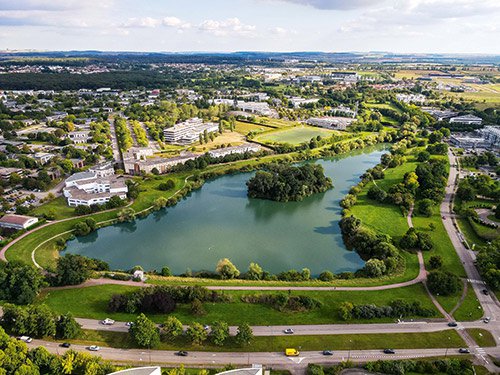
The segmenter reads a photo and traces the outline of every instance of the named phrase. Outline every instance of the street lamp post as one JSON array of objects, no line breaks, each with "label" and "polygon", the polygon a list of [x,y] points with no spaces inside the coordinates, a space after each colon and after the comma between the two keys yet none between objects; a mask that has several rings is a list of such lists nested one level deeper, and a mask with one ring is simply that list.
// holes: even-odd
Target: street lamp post
[{"label": "street lamp post", "polygon": [[350,360],[350,353],[352,344],[352,340],[350,338],[349,342],[348,353],[348,363]]}]

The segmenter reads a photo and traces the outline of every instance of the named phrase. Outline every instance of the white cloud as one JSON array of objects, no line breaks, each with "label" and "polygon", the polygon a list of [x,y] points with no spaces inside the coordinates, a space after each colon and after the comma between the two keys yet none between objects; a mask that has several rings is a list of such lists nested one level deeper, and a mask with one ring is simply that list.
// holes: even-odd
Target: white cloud
[{"label": "white cloud", "polygon": [[222,21],[211,20],[211,19],[203,21],[198,27],[200,31],[209,33],[216,36],[229,36],[233,35],[238,36],[256,36],[256,26],[244,24],[237,18],[229,18]]},{"label": "white cloud", "polygon": [[273,34],[280,36],[284,36],[288,34],[288,30],[284,28],[280,27],[273,27],[268,30]]},{"label": "white cloud", "polygon": [[130,18],[126,21],[123,23],[122,27],[127,28],[151,28],[159,26],[161,24],[161,20],[150,17],[135,18],[134,16],[134,18]]}]

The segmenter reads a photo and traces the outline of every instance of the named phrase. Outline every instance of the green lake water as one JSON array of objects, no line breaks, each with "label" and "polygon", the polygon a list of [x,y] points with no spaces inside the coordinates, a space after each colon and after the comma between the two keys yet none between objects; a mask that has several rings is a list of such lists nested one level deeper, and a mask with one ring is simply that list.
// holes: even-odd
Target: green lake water
[{"label": "green lake water", "polygon": [[340,201],[350,188],[358,182],[361,174],[378,163],[387,145],[377,145],[333,158],[317,160],[324,168],[326,175],[333,179],[334,188],[324,193],[309,197],[300,202],[282,203],[248,198],[245,184],[254,173],[226,175],[205,183],[201,189],[193,192],[175,206],[152,214],[145,218],[129,223],[119,224],[103,228],[89,235],[68,242],[66,251],[104,260],[114,269],[128,269],[140,264],[145,270],[160,269],[168,265],[174,274],[184,273],[188,268],[194,271],[205,270],[214,270],[218,259],[228,257],[243,273],[251,262],[257,262],[264,269],[272,273],[293,269],[309,268],[314,276],[327,269],[333,272],[355,271],[365,264],[356,253],[345,249],[338,224],[341,217]]}]

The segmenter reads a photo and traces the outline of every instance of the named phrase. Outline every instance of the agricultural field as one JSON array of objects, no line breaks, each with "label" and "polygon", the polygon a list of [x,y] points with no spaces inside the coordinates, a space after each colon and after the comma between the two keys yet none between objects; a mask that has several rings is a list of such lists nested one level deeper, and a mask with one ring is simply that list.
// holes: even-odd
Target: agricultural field
[{"label": "agricultural field", "polygon": [[322,128],[303,125],[301,126],[285,129],[274,131],[267,132],[256,137],[255,140],[259,142],[266,143],[276,142],[279,143],[288,143],[293,145],[297,145],[304,142],[308,142],[311,138],[319,136],[324,137],[328,137],[334,134],[338,134],[339,132]]}]

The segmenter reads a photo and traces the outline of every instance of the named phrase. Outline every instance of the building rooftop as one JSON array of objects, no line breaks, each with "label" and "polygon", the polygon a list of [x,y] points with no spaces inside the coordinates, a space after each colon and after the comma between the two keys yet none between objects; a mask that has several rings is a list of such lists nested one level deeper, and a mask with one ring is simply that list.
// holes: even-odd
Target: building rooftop
[{"label": "building rooftop", "polygon": [[32,219],[34,219],[34,217],[21,215],[11,214],[6,214],[8,215],[4,215],[0,220],[0,223],[5,223],[19,225],[23,225],[27,222]]},{"label": "building rooftop", "polygon": [[77,181],[81,180],[94,179],[96,176],[94,172],[89,172],[85,171],[87,172],[78,172],[74,174],[66,179],[66,182],[70,182]]}]

